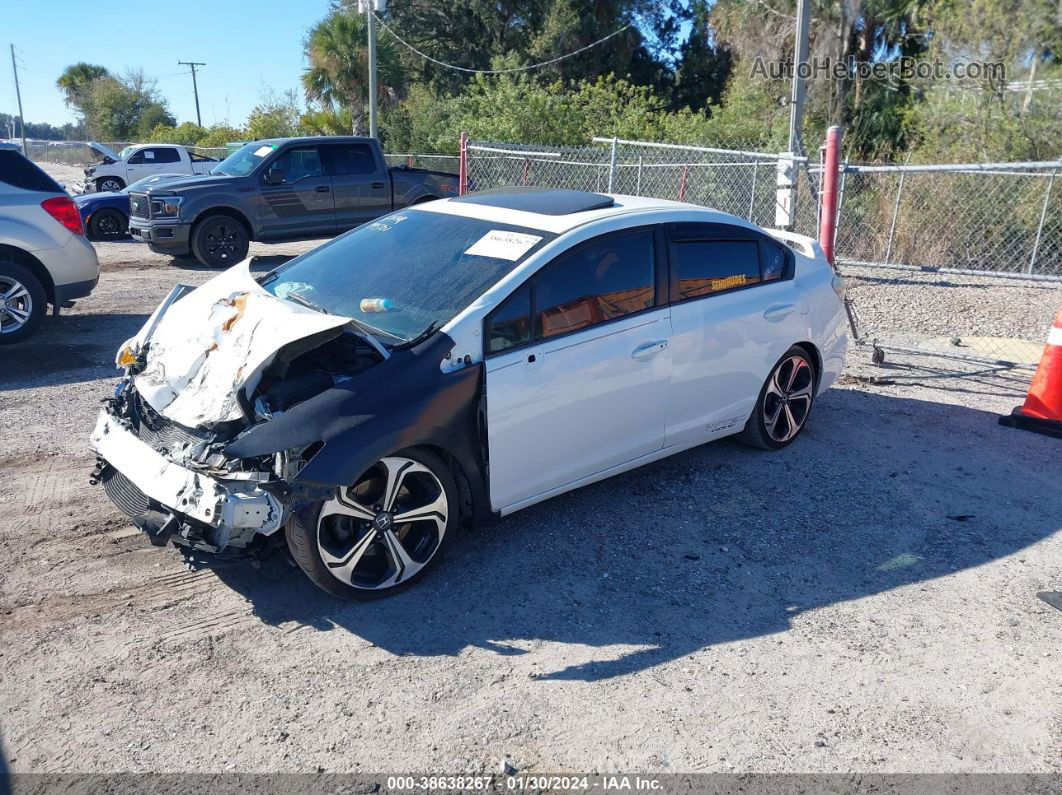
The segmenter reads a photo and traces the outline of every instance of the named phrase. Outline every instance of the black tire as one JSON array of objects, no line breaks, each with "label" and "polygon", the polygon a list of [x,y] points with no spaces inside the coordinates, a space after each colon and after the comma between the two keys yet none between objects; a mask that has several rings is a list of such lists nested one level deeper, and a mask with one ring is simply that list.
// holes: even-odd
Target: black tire
[{"label": "black tire", "polygon": [[[761,389],[753,411],[739,437],[744,442],[759,449],[774,450],[788,446],[796,439],[806,426],[814,401],[818,378],[815,362],[806,349],[800,346],[792,346],[775,365]],[[774,417],[774,421],[769,423],[769,417]]]},{"label": "black tire", "polygon": [[89,232],[94,239],[103,240],[111,240],[126,237],[128,233],[128,217],[117,209],[105,208],[93,213],[89,222]]},{"label": "black tire", "polygon": [[32,272],[16,261],[9,252],[0,252],[0,297],[6,308],[7,300],[12,300],[13,307],[19,314],[8,313],[5,309],[0,309],[0,345],[22,342],[32,335],[40,325],[47,311],[47,297],[42,284]]},{"label": "black tire", "polygon": [[[366,551],[358,556],[360,562],[355,564],[354,571],[369,564],[370,571],[381,563],[392,566],[395,558],[388,553],[382,540],[383,533],[391,533],[402,545],[405,552],[413,559],[401,538],[412,539],[416,550],[418,537],[411,535],[415,526],[419,534],[425,531],[424,525],[433,520],[389,524],[391,530],[379,531],[375,520],[365,521],[359,518],[334,515],[322,516],[322,511],[339,497],[316,502],[296,512],[286,526],[286,538],[290,553],[297,564],[315,585],[337,597],[360,600],[372,600],[392,595],[411,587],[436,566],[452,542],[459,520],[459,495],[452,473],[438,456],[425,449],[412,448],[397,452],[385,458],[393,460],[405,459],[413,461],[430,470],[446,499],[446,510],[441,533],[433,531],[439,537],[432,548],[425,547],[424,562],[416,561],[420,568],[413,574],[385,587],[373,586],[358,587],[340,579],[332,573],[337,564],[330,568],[322,556],[321,546],[336,542],[333,529],[326,523],[332,519],[350,524],[336,528],[347,535],[336,552],[336,558],[346,555],[353,556],[355,550],[361,545]],[[366,470],[350,489],[342,490],[352,503],[359,499],[357,490],[367,485],[372,489],[374,468],[381,466],[379,462]],[[398,480],[395,505],[399,504],[404,481]],[[377,540],[367,538],[372,533]]]},{"label": "black tire", "polygon": [[126,184],[124,180],[119,177],[113,176],[99,177],[95,181],[97,192],[116,192],[125,188]]},{"label": "black tire", "polygon": [[240,262],[247,257],[250,240],[248,232],[242,223],[234,217],[226,215],[212,215],[198,222],[193,230],[191,238],[192,251],[199,262],[213,268],[227,268]]}]

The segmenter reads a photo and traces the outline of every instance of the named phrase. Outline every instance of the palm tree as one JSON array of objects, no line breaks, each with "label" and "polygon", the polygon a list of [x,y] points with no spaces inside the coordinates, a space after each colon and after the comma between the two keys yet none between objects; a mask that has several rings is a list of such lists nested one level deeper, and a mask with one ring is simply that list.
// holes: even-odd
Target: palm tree
[{"label": "palm tree", "polygon": [[[367,27],[364,16],[346,8],[334,9],[310,30],[304,43],[304,48],[309,64],[302,76],[302,82],[308,101],[319,103],[329,109],[346,109],[350,111],[352,132],[357,134],[363,125],[368,94],[368,62]],[[384,105],[396,104],[405,87],[405,73],[400,61],[397,42],[385,31],[379,29],[377,40],[377,101]]]},{"label": "palm tree", "polygon": [[56,81],[56,85],[63,93],[67,104],[79,109],[83,99],[82,90],[93,82],[102,78],[111,77],[109,72],[104,66],[80,62],[67,67]]}]

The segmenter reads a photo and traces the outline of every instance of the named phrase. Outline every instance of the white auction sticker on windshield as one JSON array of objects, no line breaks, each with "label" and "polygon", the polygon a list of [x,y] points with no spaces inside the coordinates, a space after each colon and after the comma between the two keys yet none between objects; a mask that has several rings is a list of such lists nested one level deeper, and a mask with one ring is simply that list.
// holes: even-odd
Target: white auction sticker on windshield
[{"label": "white auction sticker on windshield", "polygon": [[491,230],[464,252],[469,255],[498,258],[512,261],[516,261],[538,242],[542,240],[541,236],[532,235],[502,230]]},{"label": "white auction sticker on windshield", "polygon": [[273,147],[267,145],[263,145],[258,148],[254,153],[254,157],[264,157],[273,151]]}]

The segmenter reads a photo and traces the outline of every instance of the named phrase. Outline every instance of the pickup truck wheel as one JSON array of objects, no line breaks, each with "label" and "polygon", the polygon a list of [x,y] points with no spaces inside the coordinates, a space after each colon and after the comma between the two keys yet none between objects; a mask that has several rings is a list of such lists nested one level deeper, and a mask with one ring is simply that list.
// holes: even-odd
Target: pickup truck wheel
[{"label": "pickup truck wheel", "polygon": [[20,264],[5,257],[10,255],[0,254],[0,345],[19,342],[32,335],[42,321],[47,309],[47,298],[43,287],[34,274]]},{"label": "pickup truck wheel", "polygon": [[217,215],[206,218],[193,229],[191,242],[193,253],[200,262],[212,268],[228,267],[245,259],[249,249],[249,236],[243,224],[231,216]]},{"label": "pickup truck wheel", "polygon": [[101,209],[92,215],[89,222],[89,231],[94,238],[104,240],[127,236],[128,218],[118,210],[110,209]]},{"label": "pickup truck wheel", "polygon": [[120,191],[125,187],[125,183],[121,178],[115,177],[102,177],[96,180],[96,187],[98,192],[116,192]]}]

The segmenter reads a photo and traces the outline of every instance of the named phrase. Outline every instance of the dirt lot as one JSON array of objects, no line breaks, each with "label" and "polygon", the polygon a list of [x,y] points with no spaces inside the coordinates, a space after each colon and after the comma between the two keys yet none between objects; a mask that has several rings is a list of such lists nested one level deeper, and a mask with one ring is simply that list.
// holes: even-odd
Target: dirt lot
[{"label": "dirt lot", "polygon": [[[85,443],[99,402],[114,386],[113,352],[177,280],[198,285],[211,274],[158,257],[133,242],[98,245],[105,269],[98,289],[26,344],[0,352],[0,556],[0,700],[4,754],[15,772],[128,771],[494,771],[505,757],[523,771],[1062,771],[1062,614],[1035,598],[1039,590],[1062,590],[1060,442],[998,426],[995,418],[1022,400],[1026,382],[1006,373],[871,386],[860,375],[915,372],[905,367],[871,368],[857,355],[843,384],[821,397],[805,435],[789,449],[771,455],[723,441],[574,492],[465,535],[443,566],[416,589],[376,604],[348,604],[326,597],[282,559],[186,572],[176,551],[152,548],[86,479],[93,464]],[[252,248],[264,268],[311,244]]]}]

